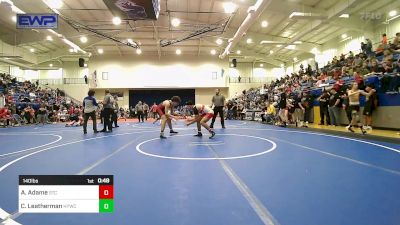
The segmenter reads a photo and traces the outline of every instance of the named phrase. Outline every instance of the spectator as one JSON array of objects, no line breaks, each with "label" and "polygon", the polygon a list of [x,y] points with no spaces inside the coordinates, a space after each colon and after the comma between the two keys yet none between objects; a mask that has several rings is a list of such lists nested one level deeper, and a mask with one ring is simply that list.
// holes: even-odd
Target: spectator
[{"label": "spectator", "polygon": [[47,110],[44,104],[41,104],[41,105],[37,112],[37,124],[42,123],[42,125],[44,125],[46,121],[47,114]]},{"label": "spectator", "polygon": [[328,106],[328,113],[330,117],[330,119],[331,125],[336,126],[339,124],[340,106],[341,99],[340,98],[340,93],[339,93],[334,89],[336,88],[333,88],[330,90],[330,94]]},{"label": "spectator", "polygon": [[113,98],[114,100],[113,104],[112,121],[114,124],[114,128],[118,128],[119,127],[117,122],[118,120],[119,105],[118,104],[118,97],[116,94]]},{"label": "spectator", "polygon": [[382,43],[383,45],[387,45],[388,43],[388,41],[386,33],[382,34]]},{"label": "spectator", "polygon": [[90,117],[92,119],[93,123],[93,129],[94,133],[98,133],[97,129],[96,118],[96,111],[98,104],[95,98],[94,97],[95,91],[93,90],[89,90],[88,95],[88,96],[83,99],[84,114],[83,118],[84,116],[83,128],[84,134],[87,134],[87,123]]},{"label": "spectator", "polygon": [[375,88],[373,84],[368,84],[365,90],[369,95],[366,96],[366,100],[363,112],[364,118],[364,129],[368,130],[372,130],[372,117],[373,111],[377,108],[378,104],[378,99]]},{"label": "spectator", "polygon": [[0,108],[0,122],[4,123],[2,124],[6,123],[5,126],[9,126],[10,125],[10,121],[14,122],[12,115],[11,116],[11,111],[9,110],[9,106],[7,105],[3,106],[5,107]]},{"label": "spectator", "polygon": [[147,121],[148,117],[149,109],[149,105],[144,102],[143,105],[143,113],[145,121]]},{"label": "spectator", "polygon": [[263,113],[261,113],[262,122],[264,122],[268,123],[272,122],[275,117],[276,113],[276,110],[274,105],[270,102],[266,102],[266,106]]},{"label": "spectator", "polygon": [[329,95],[327,90],[324,90],[322,94],[318,99],[320,104],[320,121],[319,125],[325,125],[325,117],[326,119],[326,124],[329,125],[330,125],[330,119],[328,111],[328,109]]}]

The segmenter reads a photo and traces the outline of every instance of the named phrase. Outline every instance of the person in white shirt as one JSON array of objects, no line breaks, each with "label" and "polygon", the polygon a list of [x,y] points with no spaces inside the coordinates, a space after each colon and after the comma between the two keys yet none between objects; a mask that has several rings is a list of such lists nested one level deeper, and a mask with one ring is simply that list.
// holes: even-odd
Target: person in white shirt
[{"label": "person in white shirt", "polygon": [[186,103],[186,107],[189,109],[193,109],[193,114],[194,112],[195,117],[186,121],[186,125],[188,126],[194,123],[198,123],[197,124],[198,133],[194,136],[200,137],[202,136],[201,127],[202,126],[208,130],[210,134],[210,139],[214,137],[215,136],[215,132],[213,130],[207,123],[210,119],[212,119],[214,115],[214,111],[208,106],[201,104],[195,104],[195,105],[190,101]]}]

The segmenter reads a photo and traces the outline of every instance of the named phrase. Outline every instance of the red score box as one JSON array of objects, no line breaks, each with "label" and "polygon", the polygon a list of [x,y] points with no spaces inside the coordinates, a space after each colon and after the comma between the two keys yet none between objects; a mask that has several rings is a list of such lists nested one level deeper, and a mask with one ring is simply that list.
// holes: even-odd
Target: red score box
[{"label": "red score box", "polygon": [[99,185],[99,199],[113,199],[114,194],[113,193],[113,185]]}]

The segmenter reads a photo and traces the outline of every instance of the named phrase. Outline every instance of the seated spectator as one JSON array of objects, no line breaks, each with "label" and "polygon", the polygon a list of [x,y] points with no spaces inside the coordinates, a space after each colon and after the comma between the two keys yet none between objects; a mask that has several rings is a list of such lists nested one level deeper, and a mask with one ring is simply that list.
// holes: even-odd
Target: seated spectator
[{"label": "seated spectator", "polygon": [[266,108],[265,106],[264,111],[261,115],[262,121],[263,122],[269,123],[272,122],[276,115],[276,110],[274,104],[273,104],[270,102],[266,102]]},{"label": "seated spectator", "polygon": [[46,121],[47,115],[47,110],[44,104],[42,104],[38,110],[37,113],[37,124],[42,123],[42,125],[44,125]]},{"label": "seated spectator", "polygon": [[383,72],[384,73],[392,73],[393,71],[392,63],[390,62],[384,62],[382,63],[383,69],[382,68]]},{"label": "seated spectator", "polygon": [[9,105],[5,105],[4,107],[0,108],[0,122],[1,122],[6,126],[10,126],[10,121],[13,122],[15,122],[12,116],[11,111],[10,109],[9,111]]},{"label": "seated spectator", "polygon": [[75,108],[72,114],[71,113],[69,119],[71,122],[66,124],[65,126],[67,127],[74,126],[82,126],[83,124],[83,118],[79,109],[80,108]]},{"label": "seated spectator", "polygon": [[369,72],[372,73],[383,73],[384,71],[384,69],[382,67],[378,66],[378,64],[376,60],[372,60],[371,62],[371,66],[369,68]]},{"label": "seated spectator", "polygon": [[29,104],[24,110],[24,111],[23,115],[28,125],[29,124],[30,124],[34,122],[35,118],[35,111]]}]

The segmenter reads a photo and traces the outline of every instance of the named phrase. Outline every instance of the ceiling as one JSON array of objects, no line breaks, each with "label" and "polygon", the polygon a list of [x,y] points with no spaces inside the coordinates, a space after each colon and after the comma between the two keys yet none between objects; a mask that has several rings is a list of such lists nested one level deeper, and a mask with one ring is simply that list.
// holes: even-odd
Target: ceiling
[{"label": "ceiling", "polygon": [[[135,21],[122,19],[121,25],[115,25],[111,22],[114,16],[102,0],[62,0],[63,6],[58,10],[62,15],[119,40],[125,41],[129,38],[139,43],[143,55],[149,55],[162,58],[175,53],[177,49],[181,50],[183,55],[191,55],[217,57],[225,48],[248,14],[247,9],[256,3],[256,0],[231,0],[238,6],[235,12],[230,14],[224,12],[223,4],[229,0],[161,0],[161,12],[157,21],[143,20]],[[274,65],[289,62],[295,57],[312,57],[310,52],[313,47],[319,48],[328,41],[339,40],[342,33],[360,33],[382,22],[385,18],[377,20],[363,20],[360,15],[364,12],[378,12],[386,15],[389,11],[400,7],[400,1],[396,0],[280,0],[265,0],[270,2],[258,18],[251,26],[236,46],[232,48],[229,58],[235,57],[240,61],[263,61]],[[35,49],[35,53],[39,59],[37,63],[44,63],[53,60],[64,60],[80,56],[81,52],[69,52],[70,46],[66,45],[60,38],[54,37],[52,41],[46,40],[46,36],[53,34],[45,30],[24,30],[15,28],[15,22],[11,19],[15,14],[4,1],[0,6],[0,39],[8,44],[24,48],[28,50]],[[83,29],[76,30],[64,20],[60,20],[58,32],[87,52],[99,56],[98,49],[104,49],[104,55],[116,55],[123,56],[136,55],[136,49],[98,36]],[[14,5],[27,13],[43,13],[52,12],[50,8],[41,0],[13,0]],[[173,40],[182,38],[209,24],[214,25],[218,24],[219,28],[212,32],[165,47],[160,46],[160,40]],[[289,18],[293,12],[311,13],[316,17],[306,18]],[[173,27],[170,22],[174,18],[178,18],[182,21],[179,27]],[[80,36],[85,36],[89,39],[87,43],[81,43]],[[350,18],[338,18],[344,13],[350,14]],[[260,44],[264,41],[274,41],[274,44]],[[224,40],[220,46],[216,42],[218,38]],[[262,21],[267,21],[267,27],[261,27]],[[215,50],[216,54],[211,56],[211,50]],[[292,49],[288,49],[287,45],[291,45]],[[249,38],[253,41],[247,44]],[[242,52],[237,55],[237,49]],[[281,46],[277,45],[279,41]]]}]

